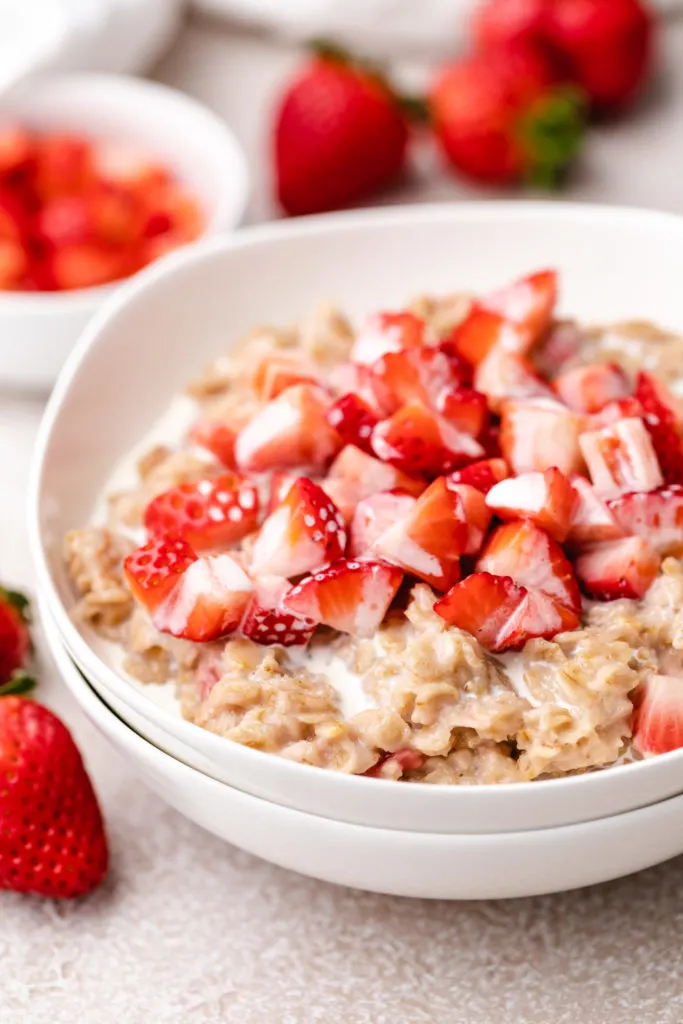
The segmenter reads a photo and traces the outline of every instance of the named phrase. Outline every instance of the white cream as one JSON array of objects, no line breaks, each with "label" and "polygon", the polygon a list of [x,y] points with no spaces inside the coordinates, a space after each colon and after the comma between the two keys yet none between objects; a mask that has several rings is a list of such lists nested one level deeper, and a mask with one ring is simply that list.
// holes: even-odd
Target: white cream
[{"label": "white cream", "polygon": [[363,688],[361,677],[350,669],[343,659],[327,648],[317,645],[311,649],[300,647],[291,647],[286,649],[285,667],[298,668],[323,676],[334,688],[338,695],[342,713],[345,718],[351,717],[359,712],[376,706]]}]

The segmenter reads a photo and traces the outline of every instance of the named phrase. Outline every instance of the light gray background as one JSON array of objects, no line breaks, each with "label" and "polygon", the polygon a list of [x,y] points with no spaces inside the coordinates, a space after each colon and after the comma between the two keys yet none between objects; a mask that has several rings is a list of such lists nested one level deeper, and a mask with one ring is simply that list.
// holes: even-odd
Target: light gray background
[{"label": "light gray background", "polygon": [[[361,894],[298,877],[232,849],[185,821],[145,790],[83,718],[46,662],[41,696],[65,715],[81,745],[100,794],[111,837],[113,868],[106,886],[82,904],[59,906],[0,893],[0,1024],[161,1024],[169,1021],[196,1024],[424,1024],[679,1024],[683,1019],[683,859],[602,887],[545,898],[481,904],[428,903]],[[665,36],[665,81],[656,95],[628,120],[595,131],[566,197],[683,210],[683,23],[673,23]],[[234,126],[249,154],[256,182],[249,220],[273,216],[266,176],[264,126],[273,91],[297,55],[276,43],[194,20],[158,69],[158,77],[203,99]],[[0,398],[0,576],[14,584],[31,584],[23,513],[28,466],[41,406],[29,400]],[[389,201],[459,198],[477,194],[443,174],[428,149],[421,153],[414,175],[389,197]]]}]

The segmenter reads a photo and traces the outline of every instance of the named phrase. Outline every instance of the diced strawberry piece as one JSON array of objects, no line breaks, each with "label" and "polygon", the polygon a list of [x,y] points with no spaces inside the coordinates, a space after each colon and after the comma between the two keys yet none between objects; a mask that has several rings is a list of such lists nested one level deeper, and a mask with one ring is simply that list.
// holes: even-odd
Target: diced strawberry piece
[{"label": "diced strawberry piece", "polygon": [[499,642],[505,650],[521,650],[528,640],[536,638],[551,639],[559,633],[572,631],[579,626],[579,617],[575,612],[540,591],[529,590],[524,600],[501,632]]},{"label": "diced strawberry piece", "polygon": [[451,371],[459,379],[459,386],[466,387],[471,387],[473,378],[474,368],[470,362],[466,360],[458,350],[457,341],[457,327],[454,327],[448,336],[439,341],[436,347],[445,355],[447,356],[451,364]]},{"label": "diced strawberry piece", "polygon": [[488,493],[495,484],[509,477],[510,471],[504,459],[500,458],[491,458],[472,463],[463,469],[457,470],[450,474],[449,479],[452,483],[461,483],[473,486],[484,494]]},{"label": "diced strawberry piece", "polygon": [[197,559],[197,555],[184,539],[160,536],[155,537],[128,555],[124,562],[124,573],[133,598],[151,613],[163,603],[178,584],[183,573]]},{"label": "diced strawberry piece", "polygon": [[348,549],[350,558],[356,558],[367,553],[382,534],[390,527],[406,516],[415,504],[415,497],[398,491],[388,491],[371,495],[359,501],[356,507],[351,521]]},{"label": "diced strawberry piece", "polygon": [[487,426],[489,419],[488,405],[486,396],[475,390],[463,387],[443,390],[434,404],[434,408],[453,426],[462,431],[478,438]]},{"label": "diced strawberry piece", "polygon": [[493,532],[476,567],[477,571],[510,577],[530,591],[543,593],[569,612],[575,626],[564,625],[564,628],[576,628],[581,605],[579,589],[571,566],[558,543],[545,531],[529,520],[519,520],[503,524]]},{"label": "diced strawberry piece", "polygon": [[299,384],[287,389],[257,413],[239,433],[235,448],[237,464],[241,470],[255,472],[303,467],[322,469],[341,447],[340,437],[327,422],[326,413],[329,403],[328,396],[319,388],[306,384]]},{"label": "diced strawberry piece", "polygon": [[268,514],[272,513],[285,499],[298,478],[296,475],[286,472],[278,471],[273,473],[270,479],[270,495],[267,510]]},{"label": "diced strawberry piece", "polygon": [[417,771],[424,765],[425,755],[410,748],[401,748],[393,752],[386,752],[374,766],[362,774],[366,778],[395,779],[397,774],[402,778],[406,773]]},{"label": "diced strawberry piece", "polygon": [[275,352],[264,356],[257,365],[252,378],[252,386],[257,396],[263,401],[270,401],[292,386],[306,383],[316,385],[320,385],[320,380],[313,367],[300,357],[284,352]]},{"label": "diced strawberry piece", "polygon": [[8,124],[0,130],[0,178],[6,178],[27,167],[33,157],[34,151],[33,141],[29,133],[19,126]]},{"label": "diced strawberry piece", "polygon": [[640,418],[644,417],[644,411],[639,401],[632,397],[628,397],[608,402],[598,413],[593,414],[590,420],[590,429],[597,430],[614,424],[626,418]]},{"label": "diced strawberry piece", "polygon": [[552,398],[552,391],[538,374],[532,364],[525,358],[517,353],[496,347],[476,369],[474,381],[476,390],[486,395],[490,407],[495,411],[499,411],[504,401],[513,399]]},{"label": "diced strawberry piece", "polygon": [[570,480],[578,499],[572,518],[566,542],[574,551],[580,551],[595,544],[623,537],[624,532],[610,508],[597,494],[588,480],[580,474],[571,475]]},{"label": "diced strawberry piece", "polygon": [[452,340],[462,358],[468,363],[478,367],[494,349],[514,353],[524,353],[529,349],[532,340],[528,332],[496,312],[485,308],[480,304],[475,304],[467,316],[453,331]]},{"label": "diced strawberry piece", "polygon": [[49,260],[50,272],[54,280],[56,288],[60,290],[72,290],[97,287],[126,276],[131,272],[130,257],[128,253],[113,247],[107,247],[97,242],[83,242],[62,245],[54,250]]},{"label": "diced strawberry piece", "polygon": [[329,425],[334,428],[345,443],[354,445],[367,452],[371,451],[370,439],[374,428],[378,422],[378,418],[371,407],[358,396],[351,393],[343,396],[331,405],[326,414]]},{"label": "diced strawberry piece", "polygon": [[58,195],[44,204],[37,214],[35,220],[35,232],[48,244],[57,247],[88,242],[95,239],[95,225],[92,213],[85,198],[81,195]]},{"label": "diced strawberry piece", "polygon": [[662,556],[683,557],[683,486],[673,485],[660,490],[643,493],[633,492],[621,496],[608,502],[609,510],[625,534],[638,536],[647,541]]},{"label": "diced strawberry piece", "polygon": [[554,467],[543,472],[531,472],[498,482],[489,492],[486,498],[486,504],[499,518],[507,519],[529,518],[558,541],[563,542],[567,536],[579,498],[572,485],[562,472]]},{"label": "diced strawberry piece", "polygon": [[62,134],[42,135],[35,151],[33,174],[33,184],[38,195],[44,200],[60,195],[83,193],[93,176],[93,165],[90,144],[80,137]]},{"label": "diced strawberry piece", "polygon": [[403,573],[399,568],[382,563],[369,561],[354,561],[344,559],[306,578],[292,588],[283,601],[285,609],[345,633],[362,638],[372,637],[381,623],[403,579]]},{"label": "diced strawberry piece", "polygon": [[234,473],[226,473],[216,478],[181,484],[155,497],[146,508],[144,515],[144,525],[151,535],[170,534],[181,536],[197,551],[201,552],[231,545],[255,530],[258,521],[259,497],[256,487]]},{"label": "diced strawberry piece", "polygon": [[453,361],[436,347],[406,348],[381,356],[371,367],[374,380],[374,389],[383,407],[391,414],[407,402],[418,401],[431,408],[436,408],[443,392],[453,390],[460,385],[460,377],[454,369]]},{"label": "diced strawberry piece", "polygon": [[157,607],[153,615],[153,623],[160,632],[196,642],[209,642],[220,638],[237,629],[241,621],[252,592],[252,583],[242,568],[227,554],[205,556],[194,561],[181,576],[178,584],[163,603]]},{"label": "diced strawberry piece", "polygon": [[329,370],[327,383],[333,393],[339,397],[349,394],[354,394],[364,402],[376,415],[381,417],[387,414],[389,410],[383,407],[375,388],[375,379],[371,366],[350,362],[337,364]]},{"label": "diced strawberry piece", "polygon": [[146,153],[129,144],[110,140],[98,140],[93,146],[93,158],[98,175],[108,182],[131,189],[148,197],[165,192],[170,182],[169,172],[159,165],[151,161]]},{"label": "diced strawberry piece", "polygon": [[527,590],[508,577],[495,576],[487,572],[476,572],[455,585],[449,592],[434,605],[434,610],[449,624],[472,634],[486,649],[496,652],[504,648],[500,638],[513,614],[517,611],[527,595]]},{"label": "diced strawberry piece", "polygon": [[661,559],[654,549],[641,537],[628,537],[606,542],[584,552],[576,559],[575,570],[583,588],[590,597],[600,600],[613,600],[621,598],[640,598],[646,593],[659,571]]},{"label": "diced strawberry piece", "polygon": [[388,352],[397,352],[404,348],[419,347],[426,343],[426,329],[424,321],[414,314],[407,311],[399,312],[381,312],[370,316],[355,340],[351,353],[351,359],[355,362],[363,364],[371,364]]},{"label": "diced strawberry piece", "polygon": [[251,571],[254,576],[268,575],[295,577],[342,557],[346,546],[346,532],[342,516],[322,488],[304,476],[294,482],[283,501],[265,520],[253,545]]},{"label": "diced strawberry piece", "polygon": [[576,412],[590,414],[599,412],[610,402],[626,398],[631,394],[632,387],[627,374],[620,366],[614,363],[604,363],[579,366],[562,374],[554,379],[552,386],[560,399],[570,408]]},{"label": "diced strawberry piece", "polygon": [[17,243],[22,241],[26,233],[27,227],[25,210],[15,194],[8,189],[0,187],[0,238]]},{"label": "diced strawberry piece", "polygon": [[338,480],[347,482],[355,488],[356,503],[365,497],[378,492],[398,489],[415,496],[421,494],[427,485],[425,480],[408,474],[363,452],[353,445],[346,445],[339,454],[330,467],[326,483]]},{"label": "diced strawberry piece", "polygon": [[316,627],[316,623],[308,619],[298,617],[291,613],[282,609],[282,600],[292,587],[288,580],[277,577],[267,577],[256,580],[254,584],[254,593],[247,606],[240,628],[242,635],[258,644],[264,645],[279,644],[286,646],[295,646],[307,644]]},{"label": "diced strawberry piece", "polygon": [[488,459],[498,459],[502,458],[502,452],[500,444],[500,423],[490,423],[481,434],[478,439],[483,448]]},{"label": "diced strawberry piece", "polygon": [[584,464],[579,443],[579,436],[583,427],[581,417],[554,401],[538,400],[504,402],[501,412],[501,431],[500,440],[503,457],[517,474],[534,470],[542,471],[557,466],[566,476],[582,471]]},{"label": "diced strawberry piece", "polygon": [[664,481],[657,457],[649,434],[642,419],[627,418],[601,430],[580,434],[579,443],[596,491],[606,497],[615,497],[622,493],[633,491],[649,491],[661,487]]},{"label": "diced strawberry piece", "polygon": [[534,363],[541,374],[547,378],[555,376],[563,371],[566,364],[571,363],[579,356],[584,342],[584,337],[578,325],[572,321],[559,321],[551,325],[540,344],[534,351]]},{"label": "diced strawberry piece", "polygon": [[26,251],[21,243],[8,239],[0,238],[0,290],[16,290],[20,287],[29,269],[29,264]]},{"label": "diced strawberry piece", "polygon": [[462,501],[457,492],[449,489],[446,479],[442,477],[433,482],[418,499],[404,517],[389,527],[374,543],[374,553],[399,566],[407,572],[418,577],[437,589],[444,591],[451,587],[460,577],[459,556],[465,552],[468,536],[468,527]]},{"label": "diced strawberry piece", "polygon": [[341,515],[348,534],[348,529],[352,520],[354,512],[359,500],[359,488],[357,484],[342,478],[328,479],[319,480],[320,487],[335,505]]},{"label": "diced strawberry piece", "polygon": [[545,270],[526,276],[491,294],[482,301],[485,308],[493,311],[527,330],[533,342],[545,331],[550,324],[557,299],[558,287],[557,272],[553,270]]},{"label": "diced strawberry piece", "polygon": [[680,433],[683,426],[683,406],[675,396],[669,392],[665,385],[649,374],[640,372],[637,379],[635,396],[644,410],[644,421],[651,438],[666,483],[683,483],[683,440]]},{"label": "diced strawberry piece", "polygon": [[683,681],[680,677],[654,674],[647,678],[640,691],[633,718],[633,748],[645,757],[669,752],[683,747]]},{"label": "diced strawberry piece", "polygon": [[458,430],[441,417],[416,402],[410,402],[375,427],[372,437],[372,447],[379,458],[406,472],[434,477],[480,458],[485,453],[480,444],[469,435]]},{"label": "diced strawberry piece", "polygon": [[467,524],[467,535],[463,554],[469,556],[478,556],[492,520],[492,514],[486,503],[484,494],[477,488],[469,484],[454,482],[452,475],[446,478],[449,491],[458,495],[462,505],[465,520]]},{"label": "diced strawberry piece", "polygon": [[189,437],[193,443],[205,449],[215,456],[218,461],[227,468],[236,469],[235,454],[235,445],[238,433],[224,422],[207,419],[203,419],[196,422],[190,430]]}]

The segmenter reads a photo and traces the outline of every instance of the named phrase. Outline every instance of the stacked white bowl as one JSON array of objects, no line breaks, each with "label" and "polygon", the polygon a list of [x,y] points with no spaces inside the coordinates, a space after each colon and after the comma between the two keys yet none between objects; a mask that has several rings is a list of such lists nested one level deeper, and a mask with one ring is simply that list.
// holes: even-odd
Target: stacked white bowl
[{"label": "stacked white bowl", "polygon": [[153,788],[184,814],[233,843],[284,866],[334,882],[395,894],[440,898],[485,898],[527,895],[590,884],[641,869],[683,851],[683,751],[572,778],[498,786],[416,786],[322,771],[232,743],[182,720],[170,687],[144,686],[122,673],[113,647],[72,619],[74,601],[62,560],[62,539],[69,529],[88,522],[111,469],[132,449],[190,377],[256,322],[291,323],[322,299],[333,299],[355,316],[376,308],[399,306],[416,293],[479,290],[537,267],[558,266],[563,280],[562,310],[589,322],[648,317],[674,329],[683,329],[683,299],[678,280],[683,258],[683,218],[651,212],[532,202],[418,207],[330,216],[256,228],[173,255],[120,288],[85,331],[57,383],[39,437],[30,498],[31,538],[48,641],[68,684],[86,712]]}]

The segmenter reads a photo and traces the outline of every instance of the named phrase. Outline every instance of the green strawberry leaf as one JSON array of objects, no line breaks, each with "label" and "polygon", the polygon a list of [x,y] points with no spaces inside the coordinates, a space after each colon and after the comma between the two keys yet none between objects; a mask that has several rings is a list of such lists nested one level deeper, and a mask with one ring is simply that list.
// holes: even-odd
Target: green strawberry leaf
[{"label": "green strawberry leaf", "polygon": [[3,601],[18,611],[22,619],[25,623],[29,624],[31,620],[30,603],[29,599],[21,592],[8,589],[0,586],[0,601]]},{"label": "green strawberry leaf", "polygon": [[35,687],[36,683],[35,678],[22,670],[17,670],[8,681],[0,686],[0,697],[15,695],[21,695],[29,693]]}]

